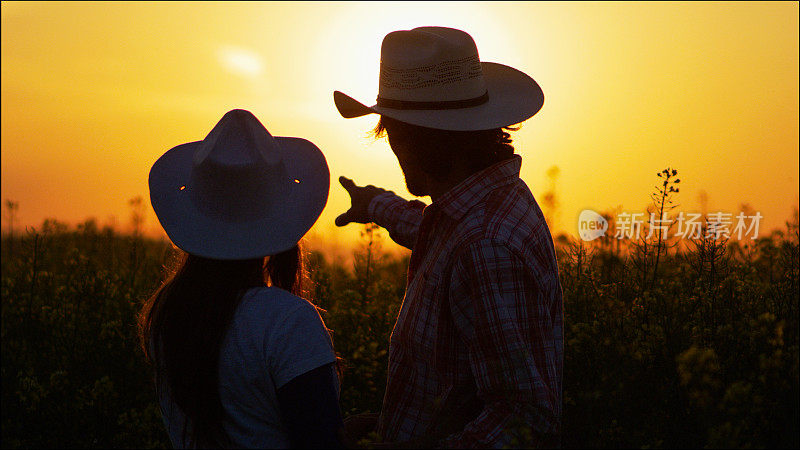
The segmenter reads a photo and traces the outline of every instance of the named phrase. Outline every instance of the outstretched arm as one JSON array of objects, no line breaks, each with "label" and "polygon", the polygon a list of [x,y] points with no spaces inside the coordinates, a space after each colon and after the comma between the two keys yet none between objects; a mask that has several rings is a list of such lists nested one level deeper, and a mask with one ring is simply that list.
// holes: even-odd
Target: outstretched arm
[{"label": "outstretched arm", "polygon": [[422,211],[426,205],[418,200],[409,201],[405,200],[391,192],[371,185],[359,187],[351,180],[342,176],[338,180],[351,196],[351,209],[335,218],[335,224],[340,227],[352,223],[364,223],[373,222],[387,229],[390,235],[395,242],[409,249],[413,249],[422,217]]}]

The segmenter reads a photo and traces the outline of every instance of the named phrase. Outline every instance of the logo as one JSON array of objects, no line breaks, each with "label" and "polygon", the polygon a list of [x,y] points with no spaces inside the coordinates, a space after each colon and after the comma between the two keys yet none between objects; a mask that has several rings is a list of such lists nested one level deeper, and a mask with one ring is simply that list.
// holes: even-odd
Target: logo
[{"label": "logo", "polygon": [[580,238],[585,241],[591,241],[600,237],[604,236],[608,228],[608,221],[602,216],[596,212],[588,209],[582,211],[579,216],[578,225]]}]

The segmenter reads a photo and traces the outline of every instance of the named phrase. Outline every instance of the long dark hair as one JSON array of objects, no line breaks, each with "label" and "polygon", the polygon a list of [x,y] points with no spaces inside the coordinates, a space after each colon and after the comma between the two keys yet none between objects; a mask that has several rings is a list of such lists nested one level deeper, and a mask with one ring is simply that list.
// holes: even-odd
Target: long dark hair
[{"label": "long dark hair", "polygon": [[406,123],[386,116],[381,116],[371,134],[376,138],[381,138],[389,134],[398,139],[413,142],[410,147],[423,163],[421,169],[435,176],[442,176],[447,174],[456,160],[466,161],[473,173],[489,167],[497,163],[511,158],[515,154],[510,132],[519,130],[520,125],[485,130],[467,131],[455,131],[435,129]]},{"label": "long dark hair", "polygon": [[183,431],[184,441],[196,447],[223,447],[231,445],[222,426],[223,410],[219,392],[218,367],[221,345],[236,309],[248,288],[263,286],[275,286],[307,299],[309,292],[303,292],[304,269],[301,249],[299,245],[288,250],[269,257],[245,260],[223,261],[182,253],[165,281],[143,305],[138,321],[141,344],[147,358],[155,367],[155,382],[160,397],[164,388],[168,389],[171,398],[186,416],[187,420]]}]

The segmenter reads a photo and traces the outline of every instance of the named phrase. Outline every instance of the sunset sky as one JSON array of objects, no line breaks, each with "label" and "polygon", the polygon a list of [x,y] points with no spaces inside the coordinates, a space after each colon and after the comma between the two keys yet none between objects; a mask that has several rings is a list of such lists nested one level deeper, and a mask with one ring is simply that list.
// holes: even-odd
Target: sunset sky
[{"label": "sunset sky", "polygon": [[798,203],[798,3],[463,3],[145,3],[31,3],[3,1],[2,6],[2,198],[19,202],[16,227],[37,226],[48,216],[73,224],[90,217],[125,228],[129,221],[128,199],[141,195],[148,205],[147,230],[156,235],[161,229],[149,205],[147,178],[152,163],[168,149],[181,143],[202,139],[225,112],[236,107],[251,110],[274,135],[303,137],[317,144],[327,156],[332,178],[329,203],[311,234],[316,239],[345,245],[360,235],[356,225],[337,230],[332,220],[349,206],[349,198],[335,179],[344,174],[359,183],[380,185],[408,198],[401,171],[386,143],[366,137],[377,116],[345,120],[335,110],[331,92],[339,89],[371,105],[377,93],[380,45],[385,33],[429,24],[463,29],[474,37],[482,60],[508,64],[530,74],[543,88],[546,103],[515,135],[515,148],[523,156],[522,177],[539,199],[548,188],[547,169],[560,167],[556,185],[561,212],[550,228],[576,235],[578,215],[582,209],[644,211],[661,168],[677,167],[682,182],[678,202],[684,210],[700,211],[700,192],[707,193],[709,211],[739,212],[744,202],[763,215],[762,231],[782,226]]}]

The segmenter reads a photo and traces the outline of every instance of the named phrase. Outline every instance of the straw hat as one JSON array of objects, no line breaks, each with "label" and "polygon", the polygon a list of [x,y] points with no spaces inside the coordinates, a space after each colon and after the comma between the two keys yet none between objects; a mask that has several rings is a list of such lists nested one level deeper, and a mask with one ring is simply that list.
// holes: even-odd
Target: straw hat
[{"label": "straw hat", "polygon": [[226,113],[204,140],[180,145],[168,151],[155,162],[149,174],[151,204],[162,226],[174,244],[188,253],[213,259],[230,260],[257,258],[278,253],[294,246],[316,221],[326,204],[329,188],[329,170],[324,156],[314,144],[304,139],[291,137],[273,137],[251,112],[238,109]]},{"label": "straw hat", "polygon": [[460,30],[441,27],[420,27],[415,29],[390,32],[382,42],[378,97],[376,105],[368,106],[339,91],[334,91],[334,101],[339,112],[346,119],[373,113],[381,114],[410,124],[445,130],[481,130],[497,128],[522,122],[537,113],[542,106],[544,98],[541,88],[533,79],[521,71],[505,65],[480,61],[475,43],[470,35]]}]

